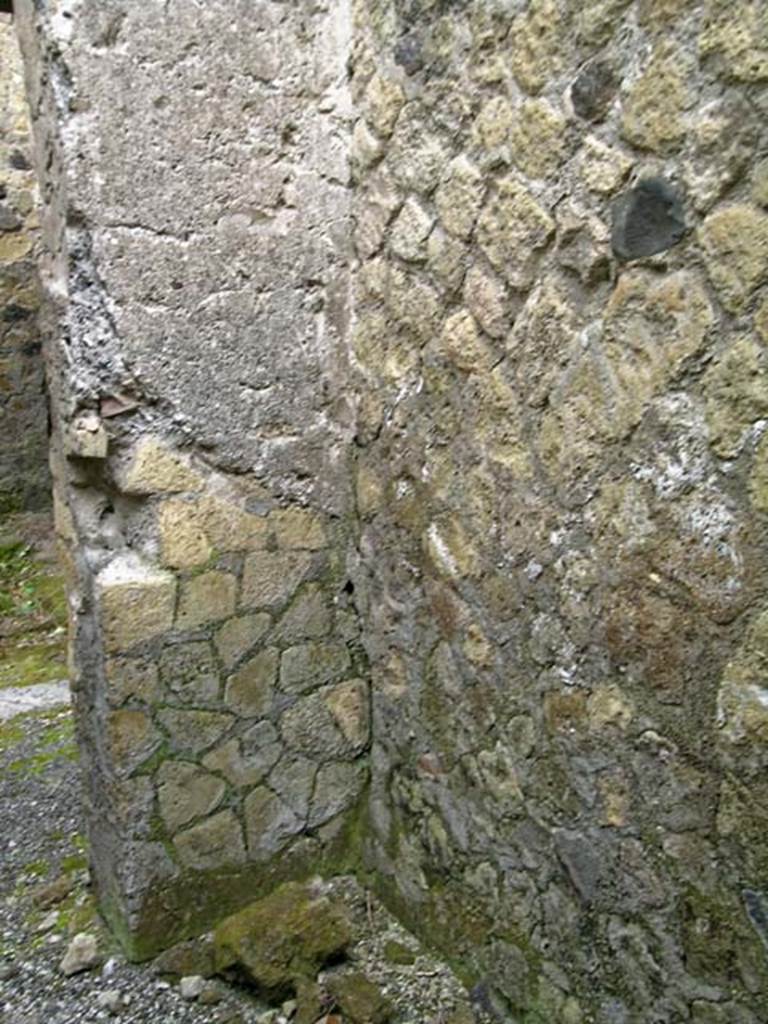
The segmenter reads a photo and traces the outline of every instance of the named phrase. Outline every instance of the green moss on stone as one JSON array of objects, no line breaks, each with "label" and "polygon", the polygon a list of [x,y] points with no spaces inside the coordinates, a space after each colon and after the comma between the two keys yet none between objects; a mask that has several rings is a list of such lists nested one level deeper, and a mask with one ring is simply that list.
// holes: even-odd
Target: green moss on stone
[{"label": "green moss on stone", "polygon": [[300,979],[313,979],[321,967],[339,957],[351,941],[352,929],[343,906],[313,891],[309,884],[287,883],[268,896],[224,920],[214,931],[214,958],[217,972],[234,970],[257,989],[274,997],[281,997],[294,991]]}]

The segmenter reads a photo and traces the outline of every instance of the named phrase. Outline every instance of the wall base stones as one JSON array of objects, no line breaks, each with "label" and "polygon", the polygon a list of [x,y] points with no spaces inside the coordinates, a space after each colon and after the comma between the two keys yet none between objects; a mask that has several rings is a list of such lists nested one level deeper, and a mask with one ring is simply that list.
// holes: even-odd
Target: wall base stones
[{"label": "wall base stones", "polygon": [[465,0],[363,0],[311,3],[117,5],[64,1],[19,5],[42,184],[55,365],[57,521],[72,578],[73,664],[90,811],[94,873],[106,913],[135,955],[147,955],[289,878],[356,866],[414,930],[457,963],[477,1002],[502,1020],[613,1024],[637,1021],[758,1024],[768,991],[765,742],[768,272],[764,168],[751,159],[766,141],[766,40],[760,5],[656,0]]}]

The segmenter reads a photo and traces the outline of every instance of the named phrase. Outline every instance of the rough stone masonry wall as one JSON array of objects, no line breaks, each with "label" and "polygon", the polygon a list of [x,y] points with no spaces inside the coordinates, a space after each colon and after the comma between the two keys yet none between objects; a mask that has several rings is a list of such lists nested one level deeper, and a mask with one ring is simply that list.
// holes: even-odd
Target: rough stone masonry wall
[{"label": "rough stone masonry wall", "polygon": [[70,574],[74,689],[88,794],[92,866],[103,909],[134,955],[143,956],[197,930],[278,879],[343,865],[356,806],[366,785],[369,705],[367,671],[345,574],[350,522],[350,423],[342,348],[347,314],[348,112],[343,8],[307,3],[59,0],[17,4],[18,27],[24,45],[43,196],[56,435],[53,454],[57,524]]},{"label": "rough stone masonry wall", "polygon": [[[501,1021],[758,1023],[768,994],[766,514],[768,510],[768,167],[760,157],[766,145],[768,26],[761,0],[359,0],[331,3],[27,0],[19,4],[44,193],[57,417],[58,524],[70,552],[77,702],[88,771],[95,873],[104,903],[139,954],[196,929],[283,874],[349,865],[360,835],[368,876],[414,928],[448,954]],[[374,741],[368,770],[367,662],[371,667]]]},{"label": "rough stone masonry wall", "polygon": [[50,505],[50,480],[47,467],[47,407],[44,389],[44,370],[39,332],[36,318],[40,301],[37,265],[37,223],[35,178],[31,167],[30,131],[19,48],[9,15],[0,13],[0,439],[0,513]]},{"label": "rough stone masonry wall", "polygon": [[502,1020],[561,1022],[758,1022],[768,1003],[768,747],[768,607],[766,603],[768,244],[768,7],[757,0],[466,0],[357,0],[353,67],[356,321],[351,341],[360,376],[357,485],[361,557],[369,579],[363,616],[373,670],[374,740],[369,863],[406,919],[464,966],[480,1000],[496,1006]]}]

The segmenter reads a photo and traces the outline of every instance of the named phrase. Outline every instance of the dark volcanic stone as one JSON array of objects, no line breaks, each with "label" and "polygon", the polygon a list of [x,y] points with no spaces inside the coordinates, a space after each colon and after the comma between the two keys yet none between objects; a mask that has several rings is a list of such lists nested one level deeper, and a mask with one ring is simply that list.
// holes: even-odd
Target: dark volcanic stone
[{"label": "dark volcanic stone", "polygon": [[576,114],[585,120],[598,121],[605,117],[617,88],[618,84],[614,70],[609,64],[599,61],[593,61],[586,65],[573,83],[571,89],[571,100]]},{"label": "dark volcanic stone", "polygon": [[423,60],[421,43],[417,36],[413,33],[409,33],[401,37],[396,47],[394,56],[396,63],[403,67],[406,73],[410,75],[417,73],[423,66]]},{"label": "dark volcanic stone", "polygon": [[685,233],[684,213],[680,196],[664,178],[653,177],[640,181],[636,187],[619,196],[613,205],[612,246],[618,258],[625,261],[649,256],[667,249],[679,242]]},{"label": "dark volcanic stone", "polygon": [[16,230],[21,226],[22,222],[17,212],[5,206],[0,206],[0,231],[12,231]]},{"label": "dark volcanic stone", "polygon": [[12,169],[21,170],[30,170],[30,165],[25,155],[20,150],[15,150],[10,154],[9,163]]}]

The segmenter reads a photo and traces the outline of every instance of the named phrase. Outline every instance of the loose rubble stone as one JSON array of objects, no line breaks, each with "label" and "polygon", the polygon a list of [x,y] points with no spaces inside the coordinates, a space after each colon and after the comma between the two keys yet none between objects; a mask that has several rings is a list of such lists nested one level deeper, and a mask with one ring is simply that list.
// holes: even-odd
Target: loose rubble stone
[{"label": "loose rubble stone", "polygon": [[205,989],[205,979],[198,975],[185,976],[181,978],[179,984],[179,991],[182,998],[190,1002],[197,1000]]},{"label": "loose rubble stone", "polygon": [[97,1007],[104,1009],[113,1014],[119,1013],[123,1005],[121,993],[117,990],[107,990],[97,994],[96,999],[96,1003]]},{"label": "loose rubble stone", "polygon": [[323,965],[341,955],[351,940],[350,924],[342,907],[320,893],[314,892],[311,886],[289,883],[279,888],[271,895],[223,921],[215,930],[214,939],[217,970],[224,971],[236,968],[243,972],[248,981],[273,998],[293,992],[300,979],[312,978]]},{"label": "loose rubble stone", "polygon": [[359,973],[335,975],[329,979],[328,986],[331,993],[335,998],[343,1014],[355,1024],[385,1024],[391,1018],[391,1007],[377,985]]},{"label": "loose rubble stone", "polygon": [[69,976],[94,969],[101,963],[101,958],[96,937],[88,933],[79,933],[73,937],[59,966],[60,971],[65,975]]}]

